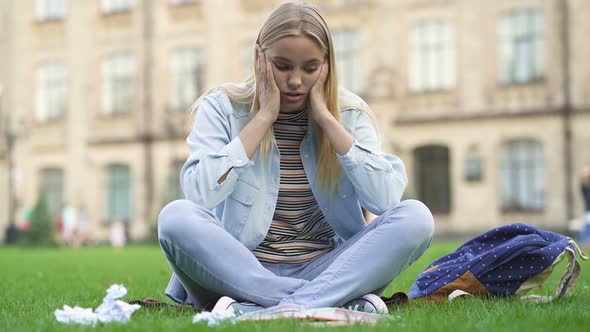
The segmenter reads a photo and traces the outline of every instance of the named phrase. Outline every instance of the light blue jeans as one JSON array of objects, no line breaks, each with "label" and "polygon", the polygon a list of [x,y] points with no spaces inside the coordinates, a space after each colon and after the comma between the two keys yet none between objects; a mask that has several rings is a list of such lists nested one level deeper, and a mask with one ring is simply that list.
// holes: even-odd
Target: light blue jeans
[{"label": "light blue jeans", "polygon": [[380,294],[396,276],[422,255],[431,242],[434,230],[433,216],[424,204],[415,200],[405,200],[392,209],[379,216],[353,237],[341,243],[333,250],[308,262],[293,264],[281,264],[260,262],[248,249],[228,233],[213,213],[187,200],[178,200],[167,205],[160,214],[158,222],[159,242],[168,262],[190,297],[194,306],[199,309],[210,309],[221,296],[228,296],[240,301],[252,302],[267,307],[282,304],[295,304],[311,308],[340,306],[349,301],[368,293]]}]

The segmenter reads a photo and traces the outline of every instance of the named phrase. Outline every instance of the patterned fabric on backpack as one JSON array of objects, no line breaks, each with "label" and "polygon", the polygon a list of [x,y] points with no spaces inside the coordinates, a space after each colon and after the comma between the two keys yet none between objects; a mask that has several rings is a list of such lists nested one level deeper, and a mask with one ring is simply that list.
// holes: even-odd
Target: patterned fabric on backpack
[{"label": "patterned fabric on backpack", "polygon": [[[475,295],[492,295],[505,296],[514,295],[545,302],[566,295],[573,287],[581,271],[581,266],[577,259],[578,253],[584,260],[589,259],[571,238],[526,224],[511,224],[492,229],[466,242],[454,252],[438,259],[431,264],[418,276],[409,293],[410,298],[440,301],[451,300],[457,296],[468,294]],[[555,297],[523,296],[531,290],[541,288],[559,262],[567,256],[568,264],[562,276]]]}]

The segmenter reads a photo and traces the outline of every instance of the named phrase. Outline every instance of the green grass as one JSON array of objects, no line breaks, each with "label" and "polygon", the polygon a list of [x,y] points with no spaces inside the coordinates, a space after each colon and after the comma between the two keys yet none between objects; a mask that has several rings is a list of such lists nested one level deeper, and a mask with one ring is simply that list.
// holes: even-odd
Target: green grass
[{"label": "green grass", "polygon": [[[118,251],[107,247],[74,249],[62,248],[38,249],[12,248],[0,247],[0,331],[177,331],[181,330],[202,331],[210,329],[204,324],[192,324],[193,311],[179,312],[172,309],[141,309],[133,314],[131,321],[126,324],[107,324],[94,327],[61,324],[55,320],[53,312],[65,304],[96,308],[101,303],[107,288],[114,283],[123,283],[129,292],[122,300],[129,300],[150,297],[171,303],[163,294],[170,274],[169,269],[158,247],[153,246],[134,246]],[[257,323],[244,322],[239,324],[219,327],[215,330],[246,331],[297,331],[322,330],[353,331],[364,330],[387,331],[490,331],[494,330],[533,331],[587,331],[590,324],[590,262],[583,262],[584,270],[575,288],[572,296],[554,303],[546,304],[522,303],[516,300],[488,299],[472,299],[443,304],[413,302],[409,305],[391,312],[393,319],[373,326],[325,327],[313,327],[305,323],[289,321]],[[394,281],[386,291],[387,295],[400,290],[407,291],[418,273],[429,263],[443,254],[453,251],[460,243],[435,243],[424,256]],[[548,282],[548,286],[555,286],[557,275]],[[540,294],[550,294],[550,289],[544,289]]]}]

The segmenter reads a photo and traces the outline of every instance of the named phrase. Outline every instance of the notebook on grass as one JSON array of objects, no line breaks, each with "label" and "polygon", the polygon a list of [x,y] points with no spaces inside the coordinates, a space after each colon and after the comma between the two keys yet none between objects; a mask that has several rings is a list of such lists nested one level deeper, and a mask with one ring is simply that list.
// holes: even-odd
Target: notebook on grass
[{"label": "notebook on grass", "polygon": [[389,316],[351,310],[340,308],[324,307],[326,308],[320,308],[303,310],[299,309],[287,308],[257,311],[244,314],[238,317],[238,320],[243,321],[248,321],[255,320],[262,321],[284,319],[307,320],[305,321],[326,322],[359,323],[373,323],[387,318]]}]

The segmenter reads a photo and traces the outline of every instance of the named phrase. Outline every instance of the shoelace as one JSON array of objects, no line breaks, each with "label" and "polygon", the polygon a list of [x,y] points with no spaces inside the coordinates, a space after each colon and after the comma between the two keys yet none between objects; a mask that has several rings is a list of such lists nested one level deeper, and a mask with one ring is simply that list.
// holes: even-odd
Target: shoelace
[{"label": "shoelace", "polygon": [[358,304],[356,304],[353,306],[349,306],[344,309],[346,309],[356,311],[360,311],[362,310],[358,310],[360,306],[360,304],[356,303]]}]

